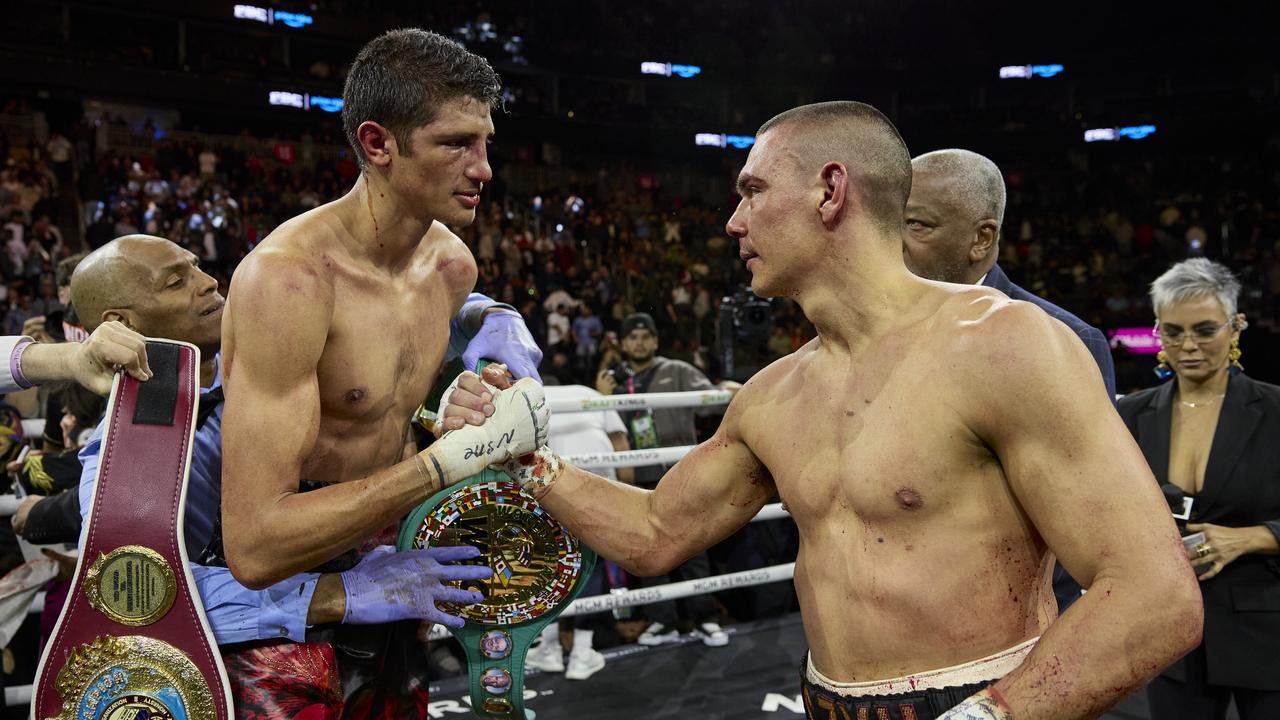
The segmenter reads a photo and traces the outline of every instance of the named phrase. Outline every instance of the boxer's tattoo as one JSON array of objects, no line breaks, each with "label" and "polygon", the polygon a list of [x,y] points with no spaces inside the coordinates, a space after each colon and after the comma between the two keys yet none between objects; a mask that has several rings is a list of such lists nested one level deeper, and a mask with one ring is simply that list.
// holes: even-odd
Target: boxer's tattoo
[{"label": "boxer's tattoo", "polygon": [[1011,720],[1012,714],[1007,707],[998,699],[993,690],[989,688],[968,698],[956,706],[939,716],[938,720]]}]

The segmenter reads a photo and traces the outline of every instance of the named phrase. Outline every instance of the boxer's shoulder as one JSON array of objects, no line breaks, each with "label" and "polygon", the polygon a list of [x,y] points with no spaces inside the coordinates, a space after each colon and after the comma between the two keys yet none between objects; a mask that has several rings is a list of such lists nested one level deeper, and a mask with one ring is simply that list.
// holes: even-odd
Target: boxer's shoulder
[{"label": "boxer's shoulder", "polygon": [[429,270],[443,279],[452,294],[466,295],[473,289],[478,275],[477,265],[471,251],[460,238],[440,222],[436,221],[429,227],[423,243],[424,256],[429,265]]},{"label": "boxer's shoulder", "polygon": [[794,395],[793,381],[803,382],[802,375],[806,362],[817,346],[816,338],[799,349],[771,363],[753,375],[736,393],[730,406],[730,410],[743,411],[758,406],[769,405],[779,398]]},{"label": "boxer's shoulder", "polygon": [[1012,299],[996,290],[980,287],[973,287],[955,293],[940,305],[936,318],[946,331],[965,349],[973,350],[995,346],[1007,350],[1015,347],[1036,345],[1049,336],[1058,335],[1067,328],[1034,304]]},{"label": "boxer's shoulder", "polygon": [[267,298],[287,296],[296,300],[305,299],[312,302],[333,301],[333,260],[324,254],[312,254],[307,247],[296,244],[278,243],[270,246],[264,245],[258,247],[242,261],[231,281],[231,293],[238,293],[237,297]]}]

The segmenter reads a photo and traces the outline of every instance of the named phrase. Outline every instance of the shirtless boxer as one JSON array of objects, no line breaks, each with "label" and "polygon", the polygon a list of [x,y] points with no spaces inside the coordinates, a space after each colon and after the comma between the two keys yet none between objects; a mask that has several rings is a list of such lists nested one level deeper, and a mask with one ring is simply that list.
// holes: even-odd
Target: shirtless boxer
[{"label": "shirtless boxer", "polygon": [[[1193,575],[1165,504],[1140,453],[1115,414],[1086,351],[1067,328],[1039,310],[986,288],[943,284],[914,277],[902,263],[901,236],[911,176],[909,154],[891,123],[868,105],[843,102],[804,106],[779,115],[762,127],[737,182],[741,200],[726,229],[739,240],[757,295],[792,297],[818,329],[817,339],[758,373],[734,398],[716,434],[676,465],[652,492],[605,481],[539,450],[537,468],[509,462],[509,472],[586,543],[636,574],[659,574],[717,542],[751,519],[776,490],[790,509],[802,537],[795,576],[810,653],[802,678],[809,717],[864,717],[971,718],[1083,718],[1099,714],[1198,643],[1202,610]],[[1048,578],[1054,553],[1090,591],[1057,620]],[[449,415],[469,413],[466,393],[454,393]]]},{"label": "shirtless boxer", "polygon": [[[545,436],[546,415],[539,385],[525,379],[492,401],[505,421],[477,435],[465,427],[419,454],[405,453],[409,420],[437,377],[447,345],[449,322],[473,287],[478,269],[467,247],[441,223],[470,224],[490,173],[486,146],[494,132],[489,110],[499,96],[500,81],[486,61],[438,34],[413,29],[391,31],[368,43],[355,60],[344,88],[343,125],[364,172],[348,194],[281,225],[243,261],[232,280],[223,323],[223,371],[226,402],[223,421],[223,535],[226,561],[238,580],[257,589],[335,558],[390,525],[446,484],[474,474],[493,461],[532,450]],[[299,492],[302,480],[328,485],[312,492]]]}]

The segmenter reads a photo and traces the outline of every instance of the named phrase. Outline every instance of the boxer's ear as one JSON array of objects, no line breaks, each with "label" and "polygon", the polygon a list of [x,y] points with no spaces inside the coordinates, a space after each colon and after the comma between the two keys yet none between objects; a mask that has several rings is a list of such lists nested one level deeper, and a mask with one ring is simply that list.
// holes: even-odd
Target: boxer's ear
[{"label": "boxer's ear", "polygon": [[829,162],[821,168],[820,177],[823,188],[822,202],[817,206],[823,225],[829,229],[834,228],[840,221],[846,211],[848,201],[849,181],[847,169],[841,162]]},{"label": "boxer's ear", "polygon": [[369,164],[380,167],[386,167],[391,163],[392,153],[396,143],[395,137],[391,131],[379,123],[372,121],[365,121],[360,124],[356,132],[357,140]]}]

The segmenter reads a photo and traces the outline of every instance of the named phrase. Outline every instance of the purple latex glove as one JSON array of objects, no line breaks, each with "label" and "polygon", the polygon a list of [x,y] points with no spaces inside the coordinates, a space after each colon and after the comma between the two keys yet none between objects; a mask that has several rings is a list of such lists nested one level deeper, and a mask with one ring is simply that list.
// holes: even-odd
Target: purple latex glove
[{"label": "purple latex glove", "polygon": [[456,628],[464,626],[464,619],[443,613],[437,606],[437,601],[471,605],[484,599],[481,593],[443,585],[444,582],[489,579],[493,571],[486,566],[446,564],[478,557],[481,551],[471,546],[449,546],[399,552],[389,546],[379,546],[364,556],[355,567],[341,574],[346,598],[346,612],[342,622],[348,624],[378,624],[407,619],[420,619]]},{"label": "purple latex glove", "polygon": [[484,319],[480,329],[468,345],[462,356],[465,369],[475,369],[481,357],[505,364],[516,378],[529,377],[541,383],[537,368],[543,359],[543,352],[537,345],[520,315],[509,310],[489,313]]}]

